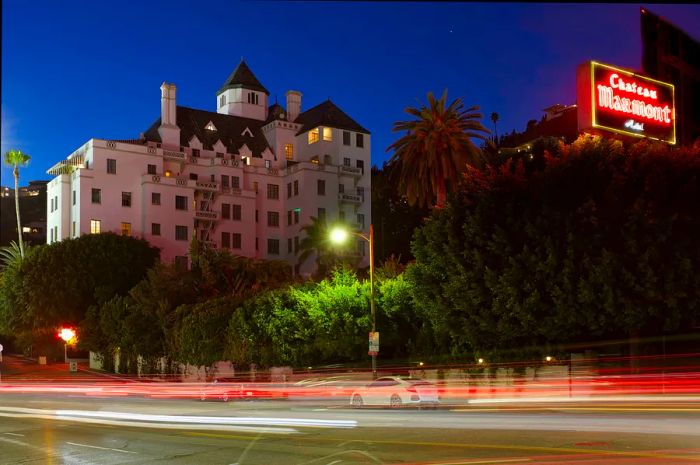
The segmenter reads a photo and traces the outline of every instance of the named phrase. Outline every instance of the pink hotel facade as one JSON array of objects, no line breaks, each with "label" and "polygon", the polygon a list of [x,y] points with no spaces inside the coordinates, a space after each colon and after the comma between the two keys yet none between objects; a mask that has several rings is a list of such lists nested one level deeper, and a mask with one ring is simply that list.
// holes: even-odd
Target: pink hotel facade
[{"label": "pink hotel facade", "polygon": [[[242,60],[217,93],[217,111],[213,112],[176,106],[176,85],[164,83],[161,87],[161,117],[136,140],[91,140],[46,171],[54,177],[47,187],[47,243],[107,231],[143,238],[161,249],[161,261],[188,262],[188,247],[193,234],[213,248],[229,250],[232,254],[261,259],[287,260],[300,274],[308,275],[315,269],[315,256],[298,265],[298,247],[303,235],[301,228],[311,222],[311,217],[325,217],[327,221],[342,220],[368,235],[371,218],[370,133],[329,100],[301,112],[302,93],[290,90],[286,94],[286,108],[276,103],[269,106],[269,93]],[[361,266],[368,265],[368,246],[359,239],[356,248],[362,257]]]}]

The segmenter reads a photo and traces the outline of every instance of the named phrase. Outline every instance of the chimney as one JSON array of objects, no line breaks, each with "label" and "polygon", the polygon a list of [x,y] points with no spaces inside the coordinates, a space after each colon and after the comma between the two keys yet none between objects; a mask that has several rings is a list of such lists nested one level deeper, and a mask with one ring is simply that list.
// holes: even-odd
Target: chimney
[{"label": "chimney", "polygon": [[163,146],[169,146],[179,151],[180,143],[180,130],[177,125],[176,114],[176,85],[163,82],[161,86],[161,124],[158,130],[162,141]]},{"label": "chimney", "polygon": [[290,90],[286,92],[286,106],[288,121],[293,122],[298,117],[301,112],[301,102],[302,94],[298,91]]}]

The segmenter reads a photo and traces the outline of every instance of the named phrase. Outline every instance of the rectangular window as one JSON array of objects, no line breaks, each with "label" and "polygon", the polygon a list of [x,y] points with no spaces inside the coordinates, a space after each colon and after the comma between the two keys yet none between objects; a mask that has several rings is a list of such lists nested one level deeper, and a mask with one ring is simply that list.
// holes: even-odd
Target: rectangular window
[{"label": "rectangular window", "polygon": [[365,227],[365,218],[364,214],[357,214],[357,221],[363,230]]},{"label": "rectangular window", "polygon": [[76,237],[76,223],[74,220],[72,223],[72,237]]},{"label": "rectangular window", "polygon": [[287,241],[287,254],[293,253],[292,252],[292,238],[288,238]]},{"label": "rectangular window", "polygon": [[122,222],[120,228],[122,237],[123,236],[131,236],[131,223],[126,222]]},{"label": "rectangular window", "polygon": [[348,167],[351,166],[351,159],[346,157],[344,158],[343,159],[343,165]]},{"label": "rectangular window", "polygon": [[293,212],[290,209],[287,213],[287,224],[288,226],[292,225]]},{"label": "rectangular window", "polygon": [[339,193],[344,193],[344,186],[343,184],[339,184],[338,189],[339,187]]},{"label": "rectangular window", "polygon": [[194,173],[190,173],[189,175],[189,179],[192,180],[196,180],[194,181],[198,180],[198,174]]},{"label": "rectangular window", "polygon": [[53,229],[50,229],[50,239],[49,243],[53,243],[54,241]]},{"label": "rectangular window", "polygon": [[161,194],[159,193],[155,193],[155,192],[151,194],[152,200],[152,205],[161,205]]},{"label": "rectangular window", "polygon": [[232,248],[235,249],[241,249],[241,234],[239,233],[233,233],[232,236]]},{"label": "rectangular window", "polygon": [[364,187],[360,187],[362,186],[358,187],[357,188],[357,194],[362,200],[364,203]]},{"label": "rectangular window", "polygon": [[58,241],[58,228],[56,225],[54,228],[54,236],[56,241]]},{"label": "rectangular window", "polygon": [[279,212],[268,211],[267,214],[267,225],[270,227],[279,227]]},{"label": "rectangular window", "polygon": [[326,141],[332,141],[332,128],[328,127],[323,127],[323,140]]},{"label": "rectangular window", "polygon": [[232,207],[232,219],[240,221],[242,218],[242,209],[241,205],[237,204],[233,204]]},{"label": "rectangular window", "polygon": [[178,240],[187,241],[188,239],[188,227],[186,226],[180,225],[176,225],[175,228],[175,239]]},{"label": "rectangular window", "polygon": [[222,232],[221,235],[221,242],[222,248],[228,249],[230,246],[231,236],[229,232]]},{"label": "rectangular window", "polygon": [[295,196],[299,195],[299,185],[298,180],[295,180],[294,183],[294,194]]},{"label": "rectangular window", "polygon": [[156,173],[156,165],[152,164],[148,164],[147,167],[147,173],[151,175],[155,175]]},{"label": "rectangular window", "polygon": [[320,195],[325,195],[325,180],[317,180],[317,194]]},{"label": "rectangular window", "polygon": [[221,215],[222,219],[230,219],[230,204],[223,203],[222,206]]},{"label": "rectangular window", "polygon": [[91,191],[91,200],[93,204],[101,204],[101,189],[92,188]]},{"label": "rectangular window", "polygon": [[116,174],[116,170],[117,166],[116,159],[107,159],[107,173],[110,174]]},{"label": "rectangular window", "polygon": [[326,217],[326,209],[324,208],[318,208],[318,214],[317,218],[320,220],[325,221]]},{"label": "rectangular window", "polygon": [[267,184],[267,198],[270,199],[279,199],[279,185],[273,184]]},{"label": "rectangular window", "polygon": [[265,167],[266,169],[270,169],[271,167],[271,160],[265,160]]},{"label": "rectangular window", "polygon": [[298,253],[299,245],[299,238],[300,237],[296,236],[294,238],[294,252],[295,254]]},{"label": "rectangular window", "polygon": [[293,145],[291,144],[285,144],[284,148],[285,152],[285,156],[286,160],[293,160]]},{"label": "rectangular window", "polygon": [[72,193],[72,205],[76,206],[76,201],[77,195],[75,190],[73,190]]},{"label": "rectangular window", "polygon": [[122,192],[122,199],[121,203],[123,207],[131,207],[131,192]]},{"label": "rectangular window", "polygon": [[258,94],[257,94],[253,92],[249,92],[247,96],[249,104],[258,105]]},{"label": "rectangular window", "polygon": [[200,155],[200,150],[198,149],[192,149],[192,156],[195,157],[199,157]]},{"label": "rectangular window", "polygon": [[291,183],[287,183],[287,198],[291,198],[292,194],[292,185]]},{"label": "rectangular window", "polygon": [[216,158],[222,158],[224,157],[224,153],[218,152],[216,152]]},{"label": "rectangular window", "polygon": [[58,196],[55,196],[54,201],[55,206],[55,210],[58,210]]},{"label": "rectangular window", "polygon": [[221,182],[222,188],[229,188],[229,179],[230,179],[228,175],[221,175]]},{"label": "rectangular window", "polygon": [[298,210],[294,210],[294,224],[298,224],[299,222],[300,212]]},{"label": "rectangular window", "polygon": [[279,240],[277,239],[269,239],[267,240],[267,244],[268,254],[271,255],[279,255]]},{"label": "rectangular window", "polygon": [[356,167],[360,169],[363,174],[364,174],[364,161],[362,160],[357,160],[356,163]]},{"label": "rectangular window", "polygon": [[187,196],[176,196],[175,206],[177,210],[187,210]]},{"label": "rectangular window", "polygon": [[50,198],[50,212],[52,213],[54,211],[54,207],[53,198]]},{"label": "rectangular window", "polygon": [[91,220],[90,223],[90,233],[93,234],[99,234],[101,231],[101,221],[99,220]]},{"label": "rectangular window", "polygon": [[258,223],[259,221],[259,210],[256,209],[255,212],[255,222]]},{"label": "rectangular window", "polygon": [[259,249],[259,239],[257,236],[255,239],[255,250],[258,251]]},{"label": "rectangular window", "polygon": [[308,143],[311,144],[319,141],[319,128],[315,128],[315,129],[310,130],[308,134]]},{"label": "rectangular window", "polygon": [[234,176],[231,178],[232,184],[232,188],[236,189],[240,189],[240,179],[238,176]]},{"label": "rectangular window", "polygon": [[154,236],[160,236],[161,234],[161,225],[158,223],[152,223],[151,234]]},{"label": "rectangular window", "polygon": [[352,145],[351,144],[351,133],[348,131],[343,131],[343,145],[348,146]]},{"label": "rectangular window", "polygon": [[358,133],[356,135],[356,146],[360,148],[364,147],[364,143],[363,134],[359,133]]},{"label": "rectangular window", "polygon": [[253,189],[256,194],[258,191],[258,183],[259,182],[255,181],[253,183]]}]

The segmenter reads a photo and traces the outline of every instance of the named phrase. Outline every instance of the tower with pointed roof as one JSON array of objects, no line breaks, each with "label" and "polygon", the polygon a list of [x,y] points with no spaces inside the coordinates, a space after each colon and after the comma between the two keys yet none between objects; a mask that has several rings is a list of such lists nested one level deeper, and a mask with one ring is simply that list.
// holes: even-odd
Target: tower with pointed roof
[{"label": "tower with pointed roof", "polygon": [[242,58],[238,65],[224,83],[217,93],[217,111],[218,113],[264,121],[267,115],[269,92],[260,82]]}]

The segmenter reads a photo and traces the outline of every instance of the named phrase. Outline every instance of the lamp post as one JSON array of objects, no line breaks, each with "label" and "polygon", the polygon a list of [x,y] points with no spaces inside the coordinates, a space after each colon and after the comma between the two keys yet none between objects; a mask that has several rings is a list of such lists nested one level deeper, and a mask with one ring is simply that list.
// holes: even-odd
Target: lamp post
[{"label": "lamp post", "polygon": [[64,341],[64,363],[68,363],[67,356],[67,346],[69,342],[75,339],[76,335],[76,331],[71,328],[61,328],[58,333],[58,337]]},{"label": "lamp post", "polygon": [[[367,236],[359,232],[350,232],[343,228],[337,227],[332,230],[330,236],[332,241],[339,244],[345,242],[350,234],[354,235],[361,238],[369,243],[369,253],[370,257],[369,261],[370,269],[370,307],[372,323],[372,334],[376,335],[376,317],[375,304],[374,281],[374,248],[373,225],[370,223],[369,230],[369,235]],[[373,378],[377,378],[377,369],[376,360],[378,351],[370,351],[372,363],[372,370]]]}]

